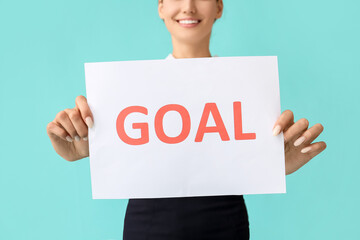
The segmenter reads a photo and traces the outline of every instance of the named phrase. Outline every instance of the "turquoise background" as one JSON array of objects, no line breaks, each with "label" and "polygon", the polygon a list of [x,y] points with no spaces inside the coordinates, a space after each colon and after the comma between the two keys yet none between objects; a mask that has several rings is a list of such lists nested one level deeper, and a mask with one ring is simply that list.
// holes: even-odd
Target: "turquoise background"
[{"label": "turquoise background", "polygon": [[[164,24],[157,15],[157,0],[51,1],[47,0],[15,1],[0,0],[0,124],[1,128],[0,149],[0,239],[87,239],[122,239],[123,223],[127,200],[92,200],[89,162],[88,158],[72,163],[66,161],[56,154],[46,133],[46,126],[60,110],[74,107],[76,96],[85,94],[84,62],[159,59],[165,58],[172,50],[170,36]],[[279,63],[281,110],[290,109],[295,113],[295,120],[305,117],[310,121],[310,125],[321,122],[325,129],[318,139],[326,141],[328,148],[298,171],[287,177],[287,194],[245,195],[249,216],[252,240],[273,239],[359,239],[360,194],[359,189],[360,178],[359,137],[360,64],[359,57],[360,51],[359,16],[360,2],[356,0],[305,0],[301,1],[281,0],[224,0],[225,6],[223,17],[215,23],[211,43],[211,53],[221,56],[256,56],[277,55]]]}]

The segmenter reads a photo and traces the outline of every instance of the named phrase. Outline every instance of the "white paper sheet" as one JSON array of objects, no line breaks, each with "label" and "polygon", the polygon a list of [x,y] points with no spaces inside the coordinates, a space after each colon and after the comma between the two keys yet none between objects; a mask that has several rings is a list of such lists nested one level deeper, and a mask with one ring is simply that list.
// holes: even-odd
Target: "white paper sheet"
[{"label": "white paper sheet", "polygon": [[[94,117],[94,126],[89,132],[91,180],[93,199],[155,198],[170,197],[280,193],[286,193],[284,150],[283,135],[273,136],[272,129],[275,122],[280,115],[280,100],[277,56],[265,56],[263,57],[229,57],[159,60],[126,61],[112,62],[85,63],[85,69],[87,100]],[[188,111],[190,118],[190,131],[186,139],[178,143],[165,143],[159,139],[154,126],[155,117],[159,109],[170,104],[180,105]],[[230,140],[224,142],[217,131],[205,133],[201,142],[194,142],[206,103],[212,103],[216,105]],[[145,144],[131,145],[122,140],[118,133],[117,120],[120,112],[131,106],[140,106],[147,109],[148,114],[130,113],[124,120],[124,130],[127,136],[134,139],[141,137],[141,130],[132,128],[132,123],[148,123],[149,141]],[[177,137],[182,129],[182,117],[178,111],[168,111],[162,116],[163,132],[167,137]],[[235,140],[233,102],[241,102],[242,133],[256,133],[256,138],[247,140]],[[215,126],[212,109],[206,127]]]}]

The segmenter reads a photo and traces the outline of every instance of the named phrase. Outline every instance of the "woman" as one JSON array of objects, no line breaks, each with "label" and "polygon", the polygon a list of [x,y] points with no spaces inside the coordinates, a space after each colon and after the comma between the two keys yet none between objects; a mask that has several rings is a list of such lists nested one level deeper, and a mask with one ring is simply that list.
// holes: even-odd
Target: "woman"
[{"label": "woman", "polygon": [[[129,199],[124,225],[124,240],[147,239],[249,239],[249,226],[247,212],[243,196],[211,196],[203,197],[164,198],[154,199]],[[158,0],[158,12],[160,17],[164,22],[171,35],[173,47],[173,52],[167,58],[188,58],[211,57],[209,49],[211,32],[214,22],[222,16],[223,0]],[[89,146],[87,140],[88,128],[93,126],[93,117],[85,97],[79,96],[75,100],[76,106],[72,109],[66,109],[58,113],[53,121],[48,124],[47,131],[55,151],[66,160],[75,161],[89,156]],[[309,124],[307,120],[303,118],[294,123],[294,116],[291,110],[285,110],[274,124],[273,133],[277,136],[282,130],[284,134],[286,175],[293,173],[326,148],[326,144],[322,142],[312,143],[323,130],[322,124],[316,124],[308,129]]]}]

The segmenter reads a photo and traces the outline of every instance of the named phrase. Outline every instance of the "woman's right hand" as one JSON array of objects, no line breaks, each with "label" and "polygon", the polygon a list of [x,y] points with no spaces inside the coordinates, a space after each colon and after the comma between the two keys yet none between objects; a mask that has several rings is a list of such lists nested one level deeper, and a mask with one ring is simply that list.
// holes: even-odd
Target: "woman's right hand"
[{"label": "woman's right hand", "polygon": [[89,127],[91,128],[93,124],[93,116],[87,102],[87,99],[81,95],[76,97],[75,102],[76,106],[70,110],[69,108],[59,112],[56,116],[54,120],[47,125],[47,133],[55,150],[60,156],[69,161],[75,161],[89,156],[88,128]]}]

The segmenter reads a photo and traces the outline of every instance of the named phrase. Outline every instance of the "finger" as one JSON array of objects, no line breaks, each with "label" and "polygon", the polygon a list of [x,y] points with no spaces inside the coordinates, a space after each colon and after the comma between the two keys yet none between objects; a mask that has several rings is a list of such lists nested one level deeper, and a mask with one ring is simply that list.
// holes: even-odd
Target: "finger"
[{"label": "finger", "polygon": [[317,155],[321,152],[326,149],[327,146],[325,142],[323,141],[319,142],[316,142],[309,145],[308,146],[301,149],[301,153],[308,155],[310,158],[309,160]]},{"label": "finger", "polygon": [[80,95],[75,99],[76,107],[78,109],[79,109],[81,116],[83,120],[89,128],[92,128],[93,126],[94,121],[92,113],[89,106],[88,105],[87,100],[84,96]]},{"label": "finger", "polygon": [[302,144],[304,145],[308,145],[309,144],[317,138],[323,130],[324,129],[323,126],[319,123],[315,124],[315,125],[308,129],[299,137],[297,139],[294,143],[294,146],[298,146]]},{"label": "finger", "polygon": [[54,121],[56,123],[65,130],[68,134],[73,139],[78,135],[76,130],[71,121],[67,113],[65,112],[68,110],[64,110],[60,112],[56,115],[56,117]]},{"label": "finger", "polygon": [[[284,136],[285,142],[288,142],[296,140],[302,133],[306,131],[309,125],[309,121],[305,118],[302,118],[295,123],[289,128],[284,132]],[[303,139],[304,138],[300,139],[303,140]]]},{"label": "finger", "polygon": [[285,129],[289,128],[294,122],[294,116],[292,111],[290,110],[285,110],[280,116],[277,120],[274,125],[273,131],[273,135],[275,136],[279,134],[279,133]]},{"label": "finger", "polygon": [[300,168],[307,163],[314,157],[320,153],[327,147],[325,142],[315,142],[317,143],[313,143],[306,147],[302,149],[300,154],[303,154],[303,157],[299,157],[297,160],[292,163],[292,164],[296,166],[291,167],[296,170],[291,170],[291,171],[286,173],[287,175],[290,174]]},{"label": "finger", "polygon": [[77,133],[77,137],[76,135],[75,138],[76,141],[80,141],[80,138],[82,138],[85,140],[87,140],[88,129],[87,126],[83,120],[78,109],[76,108],[72,108],[74,109],[66,109],[64,110],[68,115]]},{"label": "finger", "polygon": [[47,131],[48,135],[54,135],[60,138],[65,141],[71,142],[73,141],[72,139],[66,131],[56,123],[54,122],[50,122],[47,126]]}]

